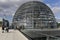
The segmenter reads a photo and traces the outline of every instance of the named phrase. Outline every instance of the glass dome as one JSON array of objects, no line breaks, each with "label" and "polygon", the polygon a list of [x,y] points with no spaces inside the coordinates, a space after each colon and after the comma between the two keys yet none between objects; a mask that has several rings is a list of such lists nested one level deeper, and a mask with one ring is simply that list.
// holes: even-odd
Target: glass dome
[{"label": "glass dome", "polygon": [[44,28],[57,28],[56,20],[53,13],[49,7],[43,3],[38,1],[29,1],[31,2],[27,2],[21,5],[16,12],[13,19],[13,23],[16,21],[17,21],[16,24],[13,25],[15,25],[19,27],[30,28],[37,28],[35,29],[39,28],[37,29]]}]

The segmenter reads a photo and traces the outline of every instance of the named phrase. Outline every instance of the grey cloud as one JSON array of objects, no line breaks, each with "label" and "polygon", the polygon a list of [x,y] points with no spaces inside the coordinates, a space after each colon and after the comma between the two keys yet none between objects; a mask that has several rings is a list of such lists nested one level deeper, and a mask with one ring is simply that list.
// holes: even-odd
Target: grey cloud
[{"label": "grey cloud", "polygon": [[60,24],[60,19],[56,19],[58,23],[59,22]]},{"label": "grey cloud", "polygon": [[[1,9],[2,15],[4,12],[8,15],[7,13],[12,13],[10,14],[14,13],[15,13],[15,12],[18,8],[19,6],[28,1],[43,1],[41,0],[3,0],[7,2],[0,2],[0,7],[4,9]],[[5,9],[6,11],[7,12],[4,11]]]},{"label": "grey cloud", "polygon": [[[14,13],[15,13],[19,6],[26,2],[31,1],[44,1],[42,0],[5,0],[2,2],[1,0],[0,3],[0,17],[6,15],[8,18],[9,16],[11,20],[12,19],[11,16],[12,18]],[[6,2],[4,2],[4,1],[5,1]]]}]

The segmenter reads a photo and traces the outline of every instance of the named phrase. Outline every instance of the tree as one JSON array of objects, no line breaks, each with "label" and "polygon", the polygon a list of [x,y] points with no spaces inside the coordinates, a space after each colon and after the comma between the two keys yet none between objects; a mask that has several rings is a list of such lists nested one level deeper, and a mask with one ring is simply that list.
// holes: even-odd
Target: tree
[{"label": "tree", "polygon": [[60,27],[60,23],[57,23],[57,26]]},{"label": "tree", "polygon": [[0,28],[2,25],[2,21],[0,21]]}]

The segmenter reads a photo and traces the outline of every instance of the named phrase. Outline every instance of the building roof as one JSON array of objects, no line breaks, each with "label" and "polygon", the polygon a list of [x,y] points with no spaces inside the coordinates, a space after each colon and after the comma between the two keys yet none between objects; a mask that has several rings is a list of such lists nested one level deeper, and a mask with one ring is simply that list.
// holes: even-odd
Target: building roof
[{"label": "building roof", "polygon": [[32,38],[39,37],[46,37],[47,36],[54,37],[58,38],[56,37],[60,37],[60,29],[31,29],[33,30],[29,29],[26,29],[21,31]]}]

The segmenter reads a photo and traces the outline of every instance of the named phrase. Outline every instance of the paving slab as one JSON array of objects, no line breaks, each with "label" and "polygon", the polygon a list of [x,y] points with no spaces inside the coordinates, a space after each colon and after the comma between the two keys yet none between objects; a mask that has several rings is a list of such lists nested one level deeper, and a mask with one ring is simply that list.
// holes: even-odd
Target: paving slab
[{"label": "paving slab", "polygon": [[5,31],[3,34],[1,28],[0,30],[0,40],[28,40],[20,31],[11,29],[11,31],[10,29],[8,33]]}]

